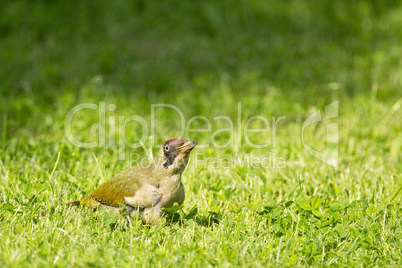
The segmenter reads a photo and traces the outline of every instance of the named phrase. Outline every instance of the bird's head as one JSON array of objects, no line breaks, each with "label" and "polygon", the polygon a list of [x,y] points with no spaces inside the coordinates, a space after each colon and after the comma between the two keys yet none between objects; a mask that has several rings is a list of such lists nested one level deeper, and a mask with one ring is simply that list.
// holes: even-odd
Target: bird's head
[{"label": "bird's head", "polygon": [[188,162],[190,153],[194,147],[198,144],[197,141],[188,141],[180,139],[171,139],[164,142],[158,154],[157,160],[157,164],[163,166],[163,169],[175,173],[182,173],[184,170]]}]

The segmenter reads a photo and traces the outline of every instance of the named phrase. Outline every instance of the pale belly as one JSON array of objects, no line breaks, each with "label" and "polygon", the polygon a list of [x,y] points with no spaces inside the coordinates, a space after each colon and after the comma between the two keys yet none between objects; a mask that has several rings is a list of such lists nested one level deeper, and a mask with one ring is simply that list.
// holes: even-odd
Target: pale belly
[{"label": "pale belly", "polygon": [[170,185],[168,184],[163,187],[156,187],[151,185],[147,185],[137,191],[137,192],[134,196],[125,198],[127,209],[126,214],[130,216],[130,218],[134,219],[142,219],[146,223],[152,223],[156,221],[161,217],[162,213],[162,208],[170,208],[177,202],[180,206],[184,201],[185,197],[185,193],[183,185],[180,181],[177,185]]},{"label": "pale belly", "polygon": [[174,203],[178,203],[180,206],[184,201],[185,197],[185,193],[184,188],[182,183],[180,181],[180,184],[176,187],[172,189],[172,188],[168,190],[162,190],[162,194],[161,207],[164,208],[168,208],[173,207]]}]

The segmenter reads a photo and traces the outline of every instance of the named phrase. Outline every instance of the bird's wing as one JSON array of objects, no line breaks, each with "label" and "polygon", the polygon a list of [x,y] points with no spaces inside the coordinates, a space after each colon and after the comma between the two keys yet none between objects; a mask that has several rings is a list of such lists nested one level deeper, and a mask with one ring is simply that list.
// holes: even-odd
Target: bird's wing
[{"label": "bird's wing", "polygon": [[98,202],[103,205],[117,207],[121,204],[125,204],[125,197],[134,196],[137,190],[148,180],[151,175],[150,169],[145,166],[135,166],[124,170],[108,181],[101,185],[86,197],[83,203],[87,203],[92,207],[94,206],[90,200]]}]

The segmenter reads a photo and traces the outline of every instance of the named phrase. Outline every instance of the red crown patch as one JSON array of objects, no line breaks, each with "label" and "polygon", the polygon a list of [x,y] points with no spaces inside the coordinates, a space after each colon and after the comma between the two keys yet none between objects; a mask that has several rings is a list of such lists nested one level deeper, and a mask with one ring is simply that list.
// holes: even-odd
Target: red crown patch
[{"label": "red crown patch", "polygon": [[181,139],[170,139],[164,142],[165,143],[166,143],[170,141],[174,141],[185,142],[185,140]]}]

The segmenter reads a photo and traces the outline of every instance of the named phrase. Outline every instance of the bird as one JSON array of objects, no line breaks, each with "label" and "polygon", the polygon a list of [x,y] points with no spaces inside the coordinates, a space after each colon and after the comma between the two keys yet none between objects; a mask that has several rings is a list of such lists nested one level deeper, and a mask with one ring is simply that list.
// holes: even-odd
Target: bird
[{"label": "bird", "polygon": [[159,220],[163,214],[162,208],[170,208],[176,203],[182,205],[185,198],[185,192],[184,187],[181,181],[181,177],[188,163],[189,159],[190,153],[198,143],[195,141],[190,141],[179,139],[169,139],[163,143],[153,164],[132,166],[122,171],[109,180],[102,184],[84,198],[80,200],[67,203],[70,206],[85,206],[94,209],[103,208],[110,209],[117,213],[120,209],[120,205],[125,205],[126,209],[125,213],[133,220],[138,219],[147,224],[152,224]]}]

